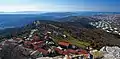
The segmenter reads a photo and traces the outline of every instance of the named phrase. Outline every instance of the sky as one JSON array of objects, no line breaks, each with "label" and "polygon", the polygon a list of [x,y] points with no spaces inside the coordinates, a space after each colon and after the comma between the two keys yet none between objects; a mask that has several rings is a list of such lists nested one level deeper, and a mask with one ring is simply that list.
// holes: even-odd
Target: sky
[{"label": "sky", "polygon": [[120,0],[0,0],[0,12],[10,12],[25,11],[39,11],[54,12],[61,12],[76,11],[95,11],[110,12],[120,12],[120,7],[119,9],[120,4]]}]

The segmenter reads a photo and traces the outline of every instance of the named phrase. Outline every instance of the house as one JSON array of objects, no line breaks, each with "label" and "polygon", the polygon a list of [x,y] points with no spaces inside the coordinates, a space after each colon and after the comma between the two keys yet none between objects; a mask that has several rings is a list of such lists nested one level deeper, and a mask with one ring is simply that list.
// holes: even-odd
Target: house
[{"label": "house", "polygon": [[21,38],[16,38],[16,40],[18,44],[22,44],[23,43],[23,39]]},{"label": "house", "polygon": [[49,39],[49,36],[45,35],[47,36],[44,36],[44,39],[47,40]]},{"label": "house", "polygon": [[32,45],[35,50],[41,47],[42,45],[43,47],[44,41],[38,41],[40,42],[36,42],[32,43]]},{"label": "house", "polygon": [[68,52],[73,54],[77,54],[77,51],[72,49],[67,49]]},{"label": "house", "polygon": [[33,48],[32,45],[31,41],[24,41],[24,45],[23,43],[24,47],[32,49]]},{"label": "house", "polygon": [[66,38],[68,36],[64,35],[63,34],[63,38]]},{"label": "house", "polygon": [[57,48],[59,48],[60,50],[64,49],[63,48],[62,49],[59,45]]},{"label": "house", "polygon": [[66,55],[65,56],[63,59],[71,59],[70,56]]},{"label": "house", "polygon": [[38,36],[33,36],[33,41],[39,41],[40,39],[40,37]]},{"label": "house", "polygon": [[38,41],[36,42],[32,42],[33,45],[40,45],[44,43],[44,41]]},{"label": "house", "polygon": [[62,42],[58,42],[58,43],[61,47],[68,48],[71,44],[69,42],[61,41]]},{"label": "house", "polygon": [[88,54],[88,52],[86,50],[80,49],[78,53],[79,54]]},{"label": "house", "polygon": [[62,54],[64,51],[58,48],[54,48],[54,49],[58,54]]},{"label": "house", "polygon": [[119,28],[114,28],[114,30],[117,30]]},{"label": "house", "polygon": [[67,51],[63,51],[62,55],[69,55],[71,53],[69,52],[66,50]]},{"label": "house", "polygon": [[36,50],[40,52],[45,56],[48,55],[48,51],[44,49],[40,48]]}]

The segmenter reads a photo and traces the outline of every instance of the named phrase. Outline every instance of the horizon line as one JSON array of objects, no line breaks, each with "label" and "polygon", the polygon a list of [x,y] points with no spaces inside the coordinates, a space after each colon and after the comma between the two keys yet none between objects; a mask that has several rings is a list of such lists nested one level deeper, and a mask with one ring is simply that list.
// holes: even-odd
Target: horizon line
[{"label": "horizon line", "polygon": [[120,11],[86,11],[82,10],[84,11],[10,11],[12,12],[8,11],[10,12],[6,11],[0,11],[0,13],[18,13],[31,12],[44,12],[42,13],[49,12],[120,12]]}]

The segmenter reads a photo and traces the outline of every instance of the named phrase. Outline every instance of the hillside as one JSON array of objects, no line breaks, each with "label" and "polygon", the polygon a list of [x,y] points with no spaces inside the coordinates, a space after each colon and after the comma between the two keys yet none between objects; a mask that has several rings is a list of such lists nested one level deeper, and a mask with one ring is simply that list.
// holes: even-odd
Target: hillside
[{"label": "hillside", "polygon": [[[42,20],[38,21],[40,22],[39,26],[38,24],[36,28],[36,24],[35,26],[34,22],[31,24],[29,24],[25,26],[20,29],[16,29],[16,31],[13,27],[13,29],[7,29],[3,31],[1,31],[1,35],[3,33],[5,35],[6,35],[5,31],[7,30],[8,31],[7,33],[7,37],[9,38],[11,37],[8,37],[8,32],[9,34],[9,36],[20,36],[21,37],[28,36],[28,35],[30,31],[31,30],[35,28],[39,29],[39,32],[37,33],[43,33],[47,31],[50,31],[54,33],[54,32],[59,36],[55,36],[55,34],[51,35],[51,36],[55,38],[56,42],[65,39],[61,37],[63,36],[61,35],[66,35],[68,36],[67,40],[64,41],[68,41],[69,41],[74,44],[84,48],[84,47],[89,46],[93,46],[94,48],[98,48],[98,49],[102,47],[103,46],[108,45],[112,46],[110,45],[116,45],[120,46],[119,42],[120,40],[119,41],[119,36],[114,34],[108,33],[103,30],[99,28],[97,28],[91,25],[90,22],[95,22],[94,17],[93,19],[89,17],[83,17],[75,16],[71,16],[69,17],[61,18],[60,21],[56,21]],[[83,42],[83,43],[81,46],[79,42]],[[86,42],[85,44],[84,46],[84,42]],[[12,35],[11,34],[12,32]]]},{"label": "hillside", "polygon": [[[45,54],[41,54],[45,57],[52,56],[54,56],[54,58],[59,58],[55,56],[58,56],[63,55],[63,57],[66,53],[66,49],[67,51],[68,52],[74,54],[73,51],[77,53],[80,51],[77,50],[81,49],[85,52],[80,52],[81,53],[83,54],[87,52],[84,51],[87,51],[88,52],[87,54],[91,54],[94,55],[95,58],[100,58],[104,56],[106,56],[102,54],[103,50],[102,51],[93,52],[95,48],[95,51],[98,50],[102,50],[100,49],[106,46],[120,46],[119,27],[116,22],[112,22],[112,20],[102,20],[95,16],[96,17],[90,16],[70,16],[68,17],[61,18],[59,19],[54,20],[56,21],[50,20],[37,20],[30,23],[24,26],[20,27],[13,28],[9,28],[4,30],[0,30],[0,41],[4,48],[0,48],[3,49],[1,52],[3,54],[3,58],[6,58],[6,56],[9,58],[14,58],[16,56],[18,58],[29,58],[27,57],[34,58],[32,57],[37,58],[39,57],[33,56],[28,55],[30,50],[35,51],[36,45],[32,44],[32,40],[37,39],[41,40],[40,41],[39,43],[41,43],[44,45],[39,45],[42,50],[41,49],[39,50],[38,48],[38,51],[43,53]],[[53,49],[55,53],[52,54],[48,53],[49,49],[52,49],[54,47],[58,48],[59,46],[63,48],[65,50],[61,50]],[[17,47],[16,46],[9,44],[9,41],[13,40],[14,43],[14,39],[18,40]],[[22,51],[21,50],[23,50],[23,51],[16,54],[16,53],[14,52],[18,51]],[[9,47],[14,50],[13,51],[9,51]],[[8,54],[6,55],[6,51],[10,53],[12,56]],[[58,51],[65,52],[65,54],[63,53],[61,53]],[[19,39],[23,40],[19,43]],[[69,49],[72,49],[72,52],[70,52],[71,50],[69,52]],[[23,46],[26,46],[26,43],[28,47],[27,48]],[[69,44],[70,46],[66,48],[65,46],[68,46]],[[23,57],[21,54],[22,52],[24,55]],[[24,53],[24,52],[28,53],[27,55],[25,54]],[[93,53],[89,53],[90,50]],[[28,50],[29,51],[24,51],[24,48],[25,50]],[[31,48],[28,48],[29,46],[29,44]],[[48,45],[47,42],[50,42]],[[16,48],[14,49],[13,46],[14,46]],[[7,40],[7,43],[3,43],[6,42]],[[15,53],[15,54],[13,54],[11,53]],[[49,38],[50,40],[47,39]],[[100,17],[102,17],[101,15]],[[27,43],[25,42],[27,41]],[[20,47],[19,45],[20,43]],[[59,49],[61,49],[60,47]],[[106,49],[108,49],[107,47]],[[18,49],[22,49],[20,50]],[[57,54],[56,52],[57,50]],[[36,53],[38,53],[37,51]],[[62,45],[64,46],[61,46]],[[71,46],[73,47],[70,47]],[[47,48],[44,48],[45,47]],[[47,53],[49,54],[46,54]]]}]

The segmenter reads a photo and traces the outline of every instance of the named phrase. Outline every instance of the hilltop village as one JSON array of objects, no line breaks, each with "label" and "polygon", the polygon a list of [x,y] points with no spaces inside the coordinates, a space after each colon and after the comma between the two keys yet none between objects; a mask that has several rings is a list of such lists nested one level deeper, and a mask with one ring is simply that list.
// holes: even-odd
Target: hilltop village
[{"label": "hilltop village", "polygon": [[[28,58],[35,59],[51,59],[49,58],[56,59],[64,59],[62,58],[67,59],[93,59],[95,58],[93,54],[92,55],[92,51],[94,53],[93,49],[89,47],[83,48],[79,47],[75,45],[71,44],[71,42],[65,41],[61,41],[57,42],[53,41],[56,39],[52,38],[51,34],[53,34],[53,32],[47,31],[45,33],[41,33],[44,35],[39,36],[38,33],[35,33],[39,30],[35,28],[36,29],[32,29],[28,37],[21,38],[17,37],[14,37],[10,39],[6,40],[6,39],[1,42],[0,45],[1,49],[0,47],[1,53],[0,51],[1,55],[1,58],[4,59],[8,58],[12,59],[16,59],[17,56],[18,58],[17,59],[30,59]],[[67,39],[67,35],[62,34],[61,36],[65,39],[63,40],[67,40],[66,37]],[[34,22],[35,25],[38,26],[40,22],[38,21]],[[54,33],[55,35],[59,35],[59,33]],[[8,53],[10,50],[11,52],[6,55],[7,51]],[[9,55],[10,53],[12,56],[12,57]],[[16,55],[13,54],[15,53]],[[9,49],[6,49],[7,48]],[[20,55],[21,54],[23,55]]]},{"label": "hilltop village", "polygon": [[[38,29],[32,29],[28,37],[20,38],[18,37],[14,37],[8,40],[2,41],[0,44],[1,44],[0,47],[2,55],[1,56],[2,59],[10,58],[11,59],[16,59],[16,58],[15,57],[19,56],[20,57],[19,55],[19,53],[21,54],[22,52],[23,56],[22,56],[23,58],[22,59],[26,58],[25,59],[31,58],[32,59],[47,59],[51,58],[56,59],[76,59],[74,58],[80,59],[84,59],[82,58],[88,59],[92,59],[95,57],[91,54],[93,53],[90,53],[90,49],[93,49],[88,47],[87,49],[84,49],[71,44],[71,42],[63,41],[59,41],[57,44],[51,36],[51,34],[53,34],[52,32],[48,31],[44,32],[46,33],[41,33],[43,34],[41,38],[37,33],[34,33],[38,31]],[[6,49],[4,48],[11,48],[11,50],[16,50],[16,53],[18,53],[18,55],[16,55],[12,57],[6,55],[7,52],[3,51]],[[63,34],[63,36],[61,37],[66,38],[67,36]],[[37,25],[35,22],[36,26],[40,23],[37,20]],[[15,53],[15,52],[11,52],[10,54]],[[18,50],[15,49],[20,49],[20,51]],[[22,58],[17,58],[18,59],[20,59]]]}]

